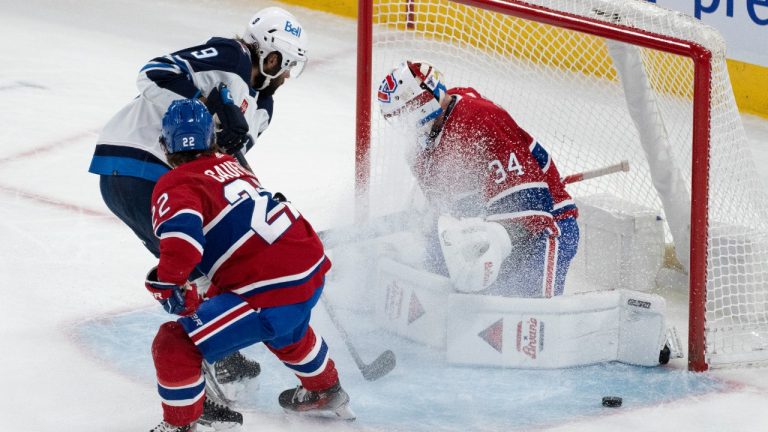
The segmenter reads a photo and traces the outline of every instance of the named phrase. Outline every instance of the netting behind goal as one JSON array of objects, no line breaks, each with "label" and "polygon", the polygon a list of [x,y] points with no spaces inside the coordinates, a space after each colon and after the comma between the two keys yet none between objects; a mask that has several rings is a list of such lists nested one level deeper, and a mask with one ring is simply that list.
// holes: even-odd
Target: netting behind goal
[{"label": "netting behind goal", "polygon": [[368,213],[376,215],[400,210],[413,204],[414,182],[403,155],[411,138],[385,124],[371,100],[381,78],[404,59],[427,60],[443,72],[448,87],[471,86],[509,111],[515,120],[549,150],[563,176],[628,160],[632,170],[568,186],[573,197],[588,203],[606,196],[654,212],[664,220],[665,243],[674,244],[680,263],[691,272],[691,315],[689,364],[698,371],[710,366],[762,363],[768,361],[768,228],[763,217],[768,207],[745,144],[745,137],[727,75],[724,42],[716,31],[687,16],[640,1],[554,0],[515,1],[465,0],[373,0],[368,23],[366,7],[361,8],[361,43],[367,46],[366,28],[370,30],[370,51],[359,53],[363,66],[370,54],[371,76],[360,66],[358,183]]}]

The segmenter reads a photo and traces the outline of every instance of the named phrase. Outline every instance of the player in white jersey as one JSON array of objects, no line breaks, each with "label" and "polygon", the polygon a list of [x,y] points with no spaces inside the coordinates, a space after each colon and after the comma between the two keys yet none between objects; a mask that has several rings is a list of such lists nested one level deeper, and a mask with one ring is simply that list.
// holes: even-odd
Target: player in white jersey
[{"label": "player in white jersey", "polygon": [[[270,7],[258,11],[248,23],[242,37],[229,38],[213,37],[203,44],[151,59],[141,70],[137,80],[139,95],[113,116],[99,136],[89,171],[99,175],[102,198],[109,209],[134,231],[153,255],[159,257],[159,242],[153,233],[150,214],[152,191],[159,177],[171,169],[159,141],[162,116],[175,99],[197,98],[204,102],[217,121],[217,141],[221,147],[247,165],[242,155],[252,147],[257,137],[268,127],[273,111],[273,93],[290,77],[294,78],[300,75],[307,61],[307,34],[295,16],[280,8]],[[218,380],[229,382],[254,377],[260,373],[259,364],[236,353],[216,363],[215,369]],[[201,273],[196,271],[189,278],[204,281]]]}]

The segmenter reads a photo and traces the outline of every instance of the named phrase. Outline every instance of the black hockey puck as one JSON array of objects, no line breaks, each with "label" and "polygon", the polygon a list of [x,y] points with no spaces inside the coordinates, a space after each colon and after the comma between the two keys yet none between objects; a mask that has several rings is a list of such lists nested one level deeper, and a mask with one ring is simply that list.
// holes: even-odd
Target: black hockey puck
[{"label": "black hockey puck", "polygon": [[623,401],[621,397],[615,396],[606,396],[602,398],[602,405],[605,407],[609,407],[613,408],[617,407],[621,407]]}]

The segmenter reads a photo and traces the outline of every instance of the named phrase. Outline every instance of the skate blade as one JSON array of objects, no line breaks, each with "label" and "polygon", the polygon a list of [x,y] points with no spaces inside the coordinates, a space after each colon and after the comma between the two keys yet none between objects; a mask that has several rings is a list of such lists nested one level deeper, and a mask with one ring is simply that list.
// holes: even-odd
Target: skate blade
[{"label": "skate blade", "polygon": [[214,422],[205,424],[197,423],[197,432],[205,432],[228,431],[237,431],[242,426],[238,423],[234,422]]},{"label": "skate blade", "polygon": [[336,421],[334,420],[355,421],[356,416],[347,403],[334,410],[319,410],[295,411],[284,408],[284,410],[287,414],[316,419],[321,420]]}]

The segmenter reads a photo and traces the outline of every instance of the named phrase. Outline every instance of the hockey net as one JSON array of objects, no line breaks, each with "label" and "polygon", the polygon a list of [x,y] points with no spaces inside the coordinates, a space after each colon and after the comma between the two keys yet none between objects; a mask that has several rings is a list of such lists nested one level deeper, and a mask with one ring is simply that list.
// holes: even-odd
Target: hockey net
[{"label": "hockey net", "polygon": [[382,77],[404,59],[428,60],[443,72],[448,87],[471,86],[508,110],[515,120],[548,148],[563,175],[630,160],[631,171],[573,184],[568,189],[577,200],[608,196],[638,208],[649,209],[664,221],[664,242],[673,246],[684,272],[689,273],[689,367],[696,371],[718,366],[765,365],[768,361],[768,230],[764,218],[767,203],[745,143],[746,139],[734,100],[725,63],[725,43],[716,31],[687,16],[635,0],[531,0],[364,0],[360,2],[357,168],[358,208],[367,215],[390,213],[412,205],[414,182],[404,159],[406,136],[388,126],[379,116],[374,94]]}]

